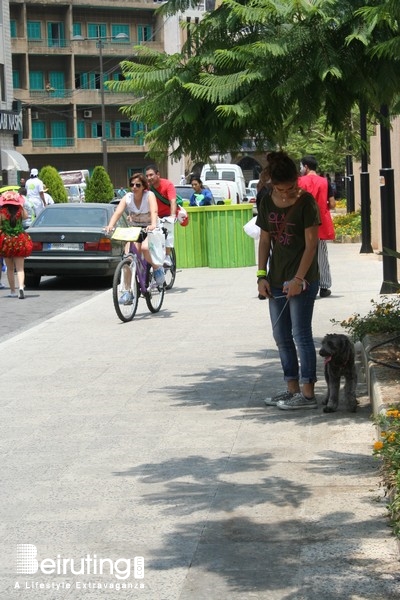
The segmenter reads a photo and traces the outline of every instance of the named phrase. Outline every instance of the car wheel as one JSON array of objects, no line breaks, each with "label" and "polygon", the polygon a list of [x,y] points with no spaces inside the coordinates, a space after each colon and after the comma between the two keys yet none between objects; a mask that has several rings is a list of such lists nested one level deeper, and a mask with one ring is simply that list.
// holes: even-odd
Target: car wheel
[{"label": "car wheel", "polygon": [[40,284],[41,276],[39,275],[30,274],[26,274],[25,277],[25,284],[27,288],[38,288]]}]

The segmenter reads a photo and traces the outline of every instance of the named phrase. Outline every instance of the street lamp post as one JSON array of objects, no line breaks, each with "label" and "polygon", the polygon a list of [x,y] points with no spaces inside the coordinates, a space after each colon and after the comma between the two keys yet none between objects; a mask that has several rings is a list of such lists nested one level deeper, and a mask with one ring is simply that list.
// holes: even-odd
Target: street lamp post
[{"label": "street lamp post", "polygon": [[106,129],[105,108],[104,85],[103,58],[103,53],[104,41],[100,38],[98,38],[97,45],[99,49],[99,54],[100,80],[99,84],[100,88],[101,110],[101,115],[102,137],[101,141],[102,149],[103,161],[103,165],[104,169],[108,172],[108,161],[107,146]]},{"label": "street lamp post", "polygon": [[115,36],[109,37],[104,37],[90,38],[77,35],[72,38],[75,41],[96,40],[96,46],[99,50],[99,75],[100,79],[99,84],[101,108],[101,142],[103,161],[103,166],[106,171],[108,171],[108,155],[107,148],[106,125],[105,105],[104,84],[103,54],[104,42],[108,40],[119,40],[128,39],[128,35],[124,33],[120,33]]}]

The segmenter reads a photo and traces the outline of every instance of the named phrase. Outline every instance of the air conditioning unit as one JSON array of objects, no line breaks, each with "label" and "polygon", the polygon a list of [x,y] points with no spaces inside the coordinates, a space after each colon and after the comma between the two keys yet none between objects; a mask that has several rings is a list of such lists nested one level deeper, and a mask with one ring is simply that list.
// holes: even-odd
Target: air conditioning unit
[{"label": "air conditioning unit", "polygon": [[34,120],[38,120],[39,116],[39,115],[38,111],[31,111],[31,119]]},{"label": "air conditioning unit", "polygon": [[84,110],[83,113],[83,117],[86,118],[92,118],[92,111],[90,110]]}]

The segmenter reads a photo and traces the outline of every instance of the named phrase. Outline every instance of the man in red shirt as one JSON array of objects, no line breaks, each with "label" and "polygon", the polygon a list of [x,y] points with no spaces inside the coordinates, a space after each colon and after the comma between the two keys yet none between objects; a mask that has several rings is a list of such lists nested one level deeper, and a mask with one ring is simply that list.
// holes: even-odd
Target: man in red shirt
[{"label": "man in red shirt", "polygon": [[[153,164],[146,167],[145,173],[150,186],[150,190],[154,192],[157,200],[158,212],[158,218],[169,217],[176,219],[177,206],[176,199],[176,192],[174,184],[169,180],[160,177],[160,173],[158,167]],[[171,266],[170,249],[174,244],[173,225],[171,225],[172,231],[168,231],[168,236],[166,240],[166,257],[165,266]]]},{"label": "man in red shirt", "polygon": [[321,222],[319,229],[318,261],[320,276],[320,297],[327,297],[331,295],[332,280],[328,256],[327,240],[333,240],[335,236],[334,228],[332,218],[329,210],[330,202],[328,187],[328,182],[326,178],[318,175],[316,171],[318,164],[314,156],[308,155],[301,159],[300,166],[301,175],[298,181],[299,186],[313,195],[319,207]]}]

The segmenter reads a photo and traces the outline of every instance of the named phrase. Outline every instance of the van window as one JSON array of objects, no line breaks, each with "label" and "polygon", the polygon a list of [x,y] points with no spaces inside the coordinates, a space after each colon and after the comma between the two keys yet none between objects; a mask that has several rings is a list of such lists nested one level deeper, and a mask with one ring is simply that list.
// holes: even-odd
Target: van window
[{"label": "van window", "polygon": [[234,171],[222,171],[222,175],[221,176],[222,180],[234,182],[236,177],[235,177],[236,175]]},{"label": "van window", "polygon": [[209,170],[211,171],[206,171],[205,178],[205,180],[217,180],[221,177],[219,177],[220,173],[216,171],[213,171]]}]

